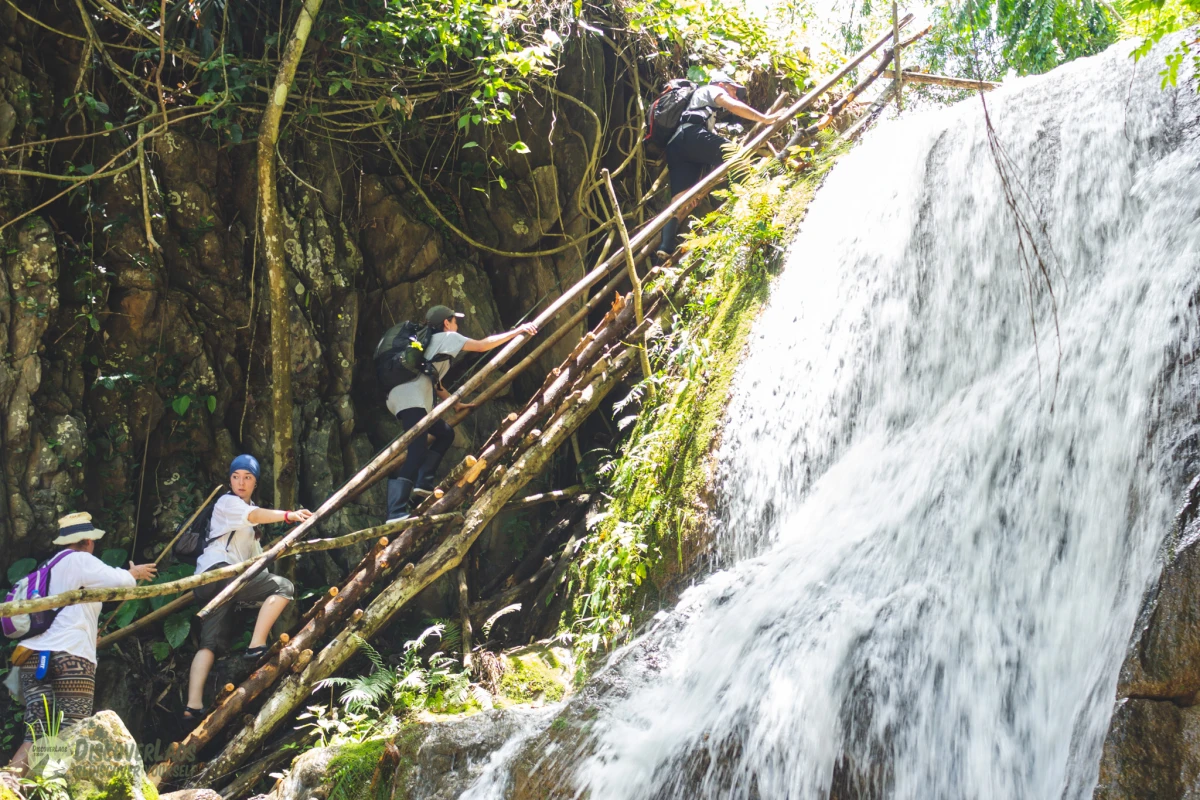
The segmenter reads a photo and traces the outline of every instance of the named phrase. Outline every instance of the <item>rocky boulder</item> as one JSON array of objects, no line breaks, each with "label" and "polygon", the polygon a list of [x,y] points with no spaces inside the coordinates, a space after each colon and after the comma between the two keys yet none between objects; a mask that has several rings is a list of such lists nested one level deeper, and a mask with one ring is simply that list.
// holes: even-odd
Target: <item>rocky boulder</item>
[{"label": "rocky boulder", "polygon": [[43,764],[46,774],[63,777],[70,798],[88,798],[92,800],[158,800],[158,792],[147,779],[138,743],[128,731],[118,715],[111,711],[101,711],[66,730],[58,739],[61,743]]}]

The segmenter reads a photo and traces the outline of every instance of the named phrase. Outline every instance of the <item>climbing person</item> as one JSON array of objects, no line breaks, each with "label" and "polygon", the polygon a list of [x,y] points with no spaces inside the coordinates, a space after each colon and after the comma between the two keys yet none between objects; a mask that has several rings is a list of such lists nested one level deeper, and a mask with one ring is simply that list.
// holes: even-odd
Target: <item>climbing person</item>
[{"label": "climbing person", "polygon": [[[485,352],[500,346],[521,334],[532,336],[538,332],[533,323],[525,323],[510,331],[493,335],[479,340],[469,338],[458,332],[458,321],[465,315],[442,305],[435,305],[426,312],[426,325],[434,331],[424,351],[424,359],[433,366],[437,376],[436,387],[432,376],[424,374],[393,387],[387,395],[387,408],[399,421],[405,430],[410,429],[432,410],[434,394],[442,401],[451,395],[441,384],[452,359],[462,352]],[[438,419],[427,432],[435,439],[431,445],[426,435],[416,437],[409,446],[404,463],[389,475],[387,491],[387,522],[405,519],[411,512],[410,503],[413,498],[425,496],[433,489],[437,468],[454,439],[453,430],[447,422]],[[471,407],[470,404],[457,404],[456,410]]]},{"label": "climbing person", "polygon": [[[61,714],[60,730],[92,715],[97,657],[98,619],[103,603],[93,602],[67,606],[58,610],[48,628],[41,633],[22,640],[10,660],[19,667],[21,692],[24,698],[26,731],[24,739],[7,768],[22,775],[28,766],[29,751],[34,741],[56,731],[55,719]],[[154,579],[158,568],[153,564],[130,565],[128,569],[113,568],[94,555],[95,542],[105,535],[105,531],[94,527],[89,512],[67,514],[58,521],[58,536],[51,543],[66,548],[47,562],[50,571],[48,589],[51,595],[84,588],[133,587],[139,580]]]},{"label": "climbing person", "polygon": [[[688,103],[679,120],[678,126],[666,145],[666,157],[672,202],[694,186],[714,167],[724,161],[723,149],[731,141],[713,130],[719,110],[723,109],[738,117],[759,123],[770,124],[782,119],[785,111],[765,115],[737,98],[746,89],[719,69],[709,73],[709,83],[694,90]],[[674,252],[679,226],[695,207],[698,200],[688,204],[665,224],[655,260],[660,263],[668,258]]]},{"label": "climbing person", "polygon": [[[294,596],[294,587],[290,580],[263,570],[243,585],[230,602],[217,607],[201,623],[200,646],[191,663],[187,701],[181,717],[185,728],[195,727],[207,714],[202,698],[206,682],[217,655],[228,649],[234,634],[235,617],[232,611],[236,603],[262,602],[244,658],[255,661],[268,650],[267,642],[272,626]],[[312,515],[308,510],[280,510],[260,508],[253,504],[252,497],[260,475],[260,464],[252,455],[242,454],[232,460],[229,470],[230,492],[219,498],[213,506],[205,548],[197,560],[196,574],[252,559],[263,553],[255,526],[262,524],[303,522]],[[232,581],[233,577],[198,587],[194,591],[196,600],[201,606],[205,605]]]}]

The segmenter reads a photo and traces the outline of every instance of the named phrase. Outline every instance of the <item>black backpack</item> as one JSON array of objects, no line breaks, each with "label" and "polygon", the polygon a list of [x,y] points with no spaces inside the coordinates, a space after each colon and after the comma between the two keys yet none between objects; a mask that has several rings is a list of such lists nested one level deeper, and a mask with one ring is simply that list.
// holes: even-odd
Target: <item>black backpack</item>
[{"label": "black backpack", "polygon": [[681,117],[687,108],[698,85],[686,79],[675,79],[667,82],[662,93],[652,102],[647,116],[648,128],[643,141],[665,148],[679,126]]},{"label": "black backpack", "polygon": [[385,394],[398,385],[411,381],[421,375],[427,375],[436,381],[436,374],[424,354],[430,343],[434,332],[429,326],[414,322],[404,321],[387,330],[376,347],[373,358],[377,380]]},{"label": "black backpack", "polygon": [[209,537],[212,515],[216,503],[215,499],[203,507],[190,526],[177,539],[173,548],[173,555],[177,561],[194,563],[213,539]]}]

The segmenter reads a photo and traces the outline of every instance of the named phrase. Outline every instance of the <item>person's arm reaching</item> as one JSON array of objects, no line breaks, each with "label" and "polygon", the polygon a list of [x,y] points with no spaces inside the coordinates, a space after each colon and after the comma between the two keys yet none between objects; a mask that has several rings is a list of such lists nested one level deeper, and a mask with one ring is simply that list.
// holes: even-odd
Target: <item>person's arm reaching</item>
[{"label": "person's arm reaching", "polygon": [[248,513],[247,519],[252,524],[265,524],[283,522],[288,524],[301,522],[312,516],[312,512],[305,509],[295,510],[283,510],[265,509],[256,507]]},{"label": "person's arm reaching", "polygon": [[525,323],[510,331],[497,334],[478,340],[467,338],[462,347],[462,351],[473,352],[485,352],[504,344],[519,335],[524,334],[531,337],[537,333],[537,327],[532,323]]},{"label": "person's arm reaching", "polygon": [[727,92],[721,92],[715,99],[715,103],[738,117],[759,123],[769,124],[781,119],[786,112],[782,110],[769,115],[760,112],[747,104],[743,103]]}]

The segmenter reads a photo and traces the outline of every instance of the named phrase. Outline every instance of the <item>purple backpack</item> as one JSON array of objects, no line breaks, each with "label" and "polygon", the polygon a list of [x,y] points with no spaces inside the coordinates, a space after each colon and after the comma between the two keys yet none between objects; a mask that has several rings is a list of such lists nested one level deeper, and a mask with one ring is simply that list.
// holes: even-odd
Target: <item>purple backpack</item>
[{"label": "purple backpack", "polygon": [[[75,551],[67,550],[56,555],[29,574],[16,582],[5,598],[5,602],[29,600],[49,595],[49,585],[52,568],[67,555]],[[0,617],[0,630],[8,639],[19,639],[45,632],[51,625],[60,609],[56,608],[8,617]]]}]

